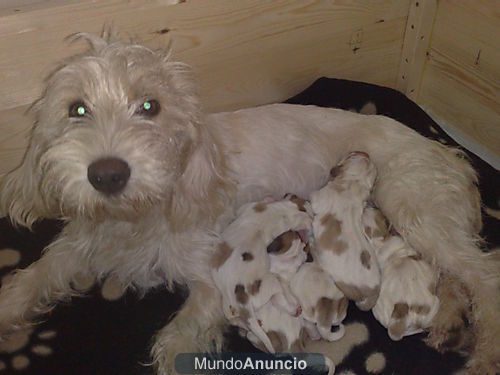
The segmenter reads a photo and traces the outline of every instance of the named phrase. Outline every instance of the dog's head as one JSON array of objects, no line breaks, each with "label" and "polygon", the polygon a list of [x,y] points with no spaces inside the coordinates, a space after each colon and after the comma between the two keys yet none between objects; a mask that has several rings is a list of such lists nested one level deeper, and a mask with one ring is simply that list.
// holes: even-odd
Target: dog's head
[{"label": "dog's head", "polygon": [[174,216],[201,216],[191,205],[214,206],[222,194],[223,164],[217,146],[208,129],[202,126],[200,110],[194,87],[191,83],[190,69],[184,64],[170,61],[169,51],[154,51],[138,44],[119,41],[108,31],[101,37],[78,33],[76,38],[88,40],[90,47],[88,52],[68,60],[49,76],[42,96],[32,107],[36,117],[29,146],[21,166],[6,176],[1,183],[0,211],[8,213],[14,222],[29,226],[39,217],[61,217],[71,220],[77,218],[101,219],[105,218],[132,219],[155,205],[165,204],[165,209]]}]

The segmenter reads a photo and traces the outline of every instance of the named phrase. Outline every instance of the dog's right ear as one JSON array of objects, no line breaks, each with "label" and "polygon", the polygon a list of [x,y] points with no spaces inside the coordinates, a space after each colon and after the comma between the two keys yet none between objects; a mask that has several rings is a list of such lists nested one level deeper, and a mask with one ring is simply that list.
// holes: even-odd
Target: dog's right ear
[{"label": "dog's right ear", "polygon": [[39,169],[38,156],[40,152],[39,148],[31,141],[21,165],[0,179],[0,216],[9,216],[11,221],[14,225],[21,225],[30,228],[36,220],[45,215],[48,211],[39,189],[41,172]]}]

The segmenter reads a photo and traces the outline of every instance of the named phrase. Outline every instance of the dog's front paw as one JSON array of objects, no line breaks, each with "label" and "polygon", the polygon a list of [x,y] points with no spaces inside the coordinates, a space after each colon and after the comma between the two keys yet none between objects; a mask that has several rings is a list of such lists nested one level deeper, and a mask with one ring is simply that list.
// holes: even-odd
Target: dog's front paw
[{"label": "dog's front paw", "polygon": [[153,365],[155,369],[155,373],[158,375],[165,375],[178,374],[175,370],[175,359],[178,354],[184,352],[197,352],[196,343],[177,333],[169,332],[168,326],[160,331],[155,341],[152,351]]},{"label": "dog's front paw", "polygon": [[204,329],[197,325],[197,321],[187,321],[178,316],[169,324],[165,327],[157,334],[152,351],[153,365],[157,375],[168,375],[177,374],[175,367],[175,360],[178,354],[183,353],[197,353],[220,352],[222,348],[223,336],[223,328],[218,325]]},{"label": "dog's front paw", "polygon": [[0,298],[0,342],[9,341],[12,336],[21,330],[25,329],[32,325],[26,321],[21,318],[20,314],[16,314],[14,309],[9,307],[9,305],[4,303],[2,298]]}]

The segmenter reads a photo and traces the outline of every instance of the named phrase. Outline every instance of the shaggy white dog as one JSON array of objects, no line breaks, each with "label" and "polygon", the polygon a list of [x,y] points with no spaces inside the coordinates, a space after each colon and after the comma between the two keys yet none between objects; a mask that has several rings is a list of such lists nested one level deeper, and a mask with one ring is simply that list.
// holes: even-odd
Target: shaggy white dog
[{"label": "shaggy white dog", "polygon": [[[69,59],[49,77],[42,97],[33,107],[37,119],[23,164],[1,181],[0,213],[10,215],[12,222],[29,227],[41,217],[61,217],[68,223],[57,239],[46,248],[42,259],[16,274],[0,291],[0,333],[4,335],[47,312],[59,301],[76,293],[70,285],[77,274],[93,271],[99,276],[112,275],[141,291],[161,284],[171,287],[174,281],[189,286],[190,294],[184,306],[171,322],[157,334],[152,353],[159,374],[171,373],[176,354],[221,348],[225,324],[219,296],[210,278],[210,261],[217,239],[216,231],[224,227],[238,206],[270,196],[278,199],[288,192],[307,197],[327,182],[330,168],[351,151],[362,150],[369,153],[379,173],[374,190],[374,200],[398,232],[427,259],[460,280],[472,293],[477,340],[468,373],[492,374],[498,370],[500,326],[497,322],[499,309],[498,266],[479,250],[477,242],[481,222],[475,172],[460,152],[426,139],[398,122],[382,116],[367,116],[335,109],[279,104],[210,115],[202,113],[188,67],[170,59],[169,53],[153,51],[138,44],[122,42],[108,35],[101,38],[80,33],[92,45],[88,53]],[[437,315],[432,334],[436,345],[444,341],[453,327],[449,317],[457,313],[443,308]]]}]

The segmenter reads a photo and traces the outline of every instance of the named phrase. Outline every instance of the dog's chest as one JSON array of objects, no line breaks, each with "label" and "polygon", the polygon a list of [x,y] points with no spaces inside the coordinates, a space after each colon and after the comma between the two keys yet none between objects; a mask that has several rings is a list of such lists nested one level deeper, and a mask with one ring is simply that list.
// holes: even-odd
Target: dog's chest
[{"label": "dog's chest", "polygon": [[207,248],[211,248],[213,239],[209,236],[200,232],[180,233],[172,233],[165,218],[161,215],[153,214],[144,218],[139,222],[107,222],[90,229],[89,236],[92,240],[89,259],[92,267],[98,275],[115,274],[124,284],[133,284],[141,288],[149,288],[164,283],[169,283],[173,280],[181,283],[188,279],[192,279],[194,273],[199,278],[203,279],[209,276],[208,271],[204,269],[206,263],[204,257],[208,256]]}]

